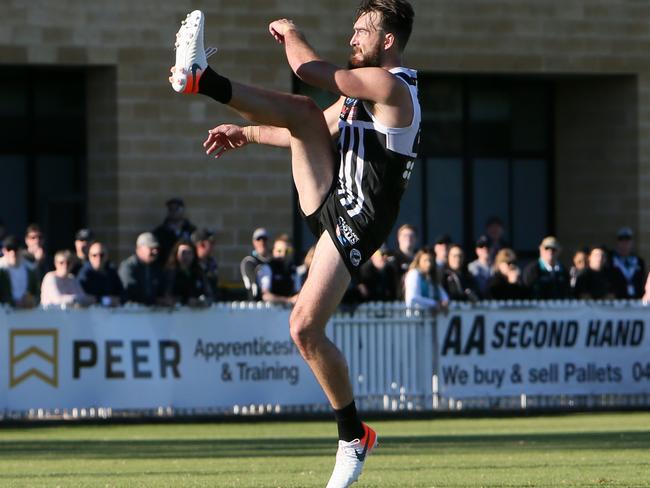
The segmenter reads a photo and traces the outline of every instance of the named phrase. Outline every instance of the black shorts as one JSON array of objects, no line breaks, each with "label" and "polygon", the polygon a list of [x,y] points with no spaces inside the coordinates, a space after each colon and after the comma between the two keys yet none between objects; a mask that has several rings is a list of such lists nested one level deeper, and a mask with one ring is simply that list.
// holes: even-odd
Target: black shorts
[{"label": "black shorts", "polygon": [[307,224],[311,231],[318,240],[324,231],[328,232],[352,277],[356,277],[362,264],[368,260],[371,256],[384,242],[391,230],[395,219],[379,222],[365,219],[360,215],[356,218],[350,217],[333,187],[319,208],[309,216],[304,216]]}]

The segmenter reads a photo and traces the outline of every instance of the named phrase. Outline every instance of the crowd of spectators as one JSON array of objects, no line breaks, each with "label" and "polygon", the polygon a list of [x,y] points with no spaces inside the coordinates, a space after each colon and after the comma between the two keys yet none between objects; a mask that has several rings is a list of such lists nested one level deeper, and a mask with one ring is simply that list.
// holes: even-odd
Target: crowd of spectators
[{"label": "crowd of spectators", "polygon": [[[566,268],[560,260],[562,248],[556,236],[547,236],[540,240],[536,258],[520,259],[504,238],[504,226],[499,218],[493,217],[486,224],[485,233],[476,240],[471,261],[466,256],[466,251],[447,234],[439,235],[430,246],[418,247],[417,229],[408,223],[397,230],[397,249],[391,251],[383,245],[355,274],[344,298],[344,303],[404,300],[408,305],[444,310],[450,301],[508,300],[591,299],[642,299],[650,302],[650,278],[646,274],[644,261],[634,253],[634,232],[628,227],[621,228],[616,235],[616,242],[611,250],[602,245],[579,249],[573,256],[570,268]],[[279,236],[269,251],[270,236],[265,228],[254,230],[252,241],[253,249],[241,262],[242,277],[251,300],[261,300],[279,303],[293,303],[309,267],[313,250],[309,250],[304,263],[296,268],[291,258],[291,244],[286,235]],[[280,254],[276,252],[277,244],[282,242]]]},{"label": "crowd of spectators", "polygon": [[[628,227],[619,228],[612,250],[601,244],[579,249],[573,255],[568,269],[560,260],[562,248],[556,236],[542,238],[535,259],[521,260],[504,239],[504,226],[499,218],[491,218],[469,254],[447,234],[440,235],[429,246],[418,246],[418,232],[413,225],[405,224],[397,230],[397,249],[391,250],[382,245],[354,275],[343,301],[348,304],[376,301],[404,301],[409,305],[444,311],[451,301],[546,299],[642,299],[650,302],[650,282],[643,259],[634,253],[634,232]],[[181,199],[173,198],[166,202],[167,213],[162,223],[150,232],[143,232],[136,239],[134,253],[116,266],[111,260],[106,243],[96,239],[91,229],[80,229],[74,237],[74,250],[59,250],[52,256],[47,252],[45,235],[37,224],[27,226],[22,243],[16,236],[0,236],[0,302],[18,308],[41,306],[85,306],[94,304],[111,307],[133,302],[149,306],[176,306],[205,307],[222,298],[219,287],[219,268],[214,256],[215,234],[208,229],[198,229],[185,216],[185,205]],[[251,251],[240,263],[241,278],[249,300],[292,305],[308,275],[315,248],[308,250],[301,264],[296,262],[291,240],[286,233],[272,239],[267,229],[260,227],[252,232]],[[6,230],[0,221],[0,234]]]},{"label": "crowd of spectators", "polygon": [[27,226],[23,243],[15,236],[0,236],[0,303],[19,308],[31,308],[37,306],[86,306],[95,304],[112,308],[129,302],[152,306],[168,306],[183,305],[204,308],[219,299],[218,265],[213,255],[215,236],[210,229],[197,229],[184,215],[185,206],[181,199],[173,198],[166,202],[167,214],[163,222],[151,232],[143,232],[137,237],[134,253],[116,266],[111,260],[106,242],[96,239],[91,229],[81,229],[74,235],[74,251],[58,250],[52,259],[46,251],[46,236],[37,224]]}]

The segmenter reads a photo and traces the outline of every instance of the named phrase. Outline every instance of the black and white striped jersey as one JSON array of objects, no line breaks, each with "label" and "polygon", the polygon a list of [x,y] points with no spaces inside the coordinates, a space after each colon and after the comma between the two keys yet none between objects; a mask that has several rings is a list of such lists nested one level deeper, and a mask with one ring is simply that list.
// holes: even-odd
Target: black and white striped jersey
[{"label": "black and white striped jersey", "polygon": [[340,160],[336,196],[347,213],[347,217],[359,223],[373,221],[376,217],[393,221],[399,210],[399,202],[405,190],[417,156],[419,142],[421,115],[417,89],[417,71],[399,66],[389,71],[408,85],[413,105],[413,116],[411,124],[407,127],[401,128],[386,127],[373,117],[363,100],[346,98],[340,115],[338,149]]}]

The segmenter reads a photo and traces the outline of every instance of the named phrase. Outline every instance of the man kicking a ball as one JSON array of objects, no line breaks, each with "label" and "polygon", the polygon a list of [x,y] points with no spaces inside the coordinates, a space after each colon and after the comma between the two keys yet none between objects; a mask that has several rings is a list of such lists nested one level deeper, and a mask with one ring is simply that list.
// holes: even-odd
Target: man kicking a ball
[{"label": "man kicking a ball", "polygon": [[308,97],[271,91],[240,84],[223,77],[208,65],[203,40],[204,17],[200,11],[191,12],[183,22],[176,39],[176,63],[169,81],[177,92],[203,94],[229,106],[257,126],[220,125],[211,130],[204,144],[207,153],[220,157],[224,152],[253,143],[291,148],[293,175],[301,210],[318,241],[308,277],[297,299],[290,318],[291,336],[319,382],[334,410],[338,426],[339,444],[335,466],[327,488],[347,487],[358,479],[367,456],[377,445],[377,434],[358,418],[345,358],[325,334],[326,325],[342,298],[352,276],[386,239],[398,215],[399,203],[413,168],[419,143],[420,109],[417,97],[417,72],[401,66],[401,56],[411,33],[414,12],[407,0],[363,0],[357,12],[350,43],[352,50],[347,70],[320,59],[292,20],[280,19],[269,24],[270,34],[284,46],[290,68],[304,82],[339,95],[341,99],[323,112]]}]

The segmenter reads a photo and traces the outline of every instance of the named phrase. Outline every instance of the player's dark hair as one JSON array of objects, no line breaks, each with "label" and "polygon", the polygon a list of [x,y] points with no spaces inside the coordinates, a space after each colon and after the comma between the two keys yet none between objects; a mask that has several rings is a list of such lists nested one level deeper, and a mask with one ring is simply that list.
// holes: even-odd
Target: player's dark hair
[{"label": "player's dark hair", "polygon": [[413,24],[414,12],[413,8],[407,0],[362,0],[357,11],[356,17],[357,19],[362,15],[369,12],[378,12],[382,14],[382,19],[381,26],[382,30],[392,33],[394,35],[400,50],[403,51],[410,37]]}]

